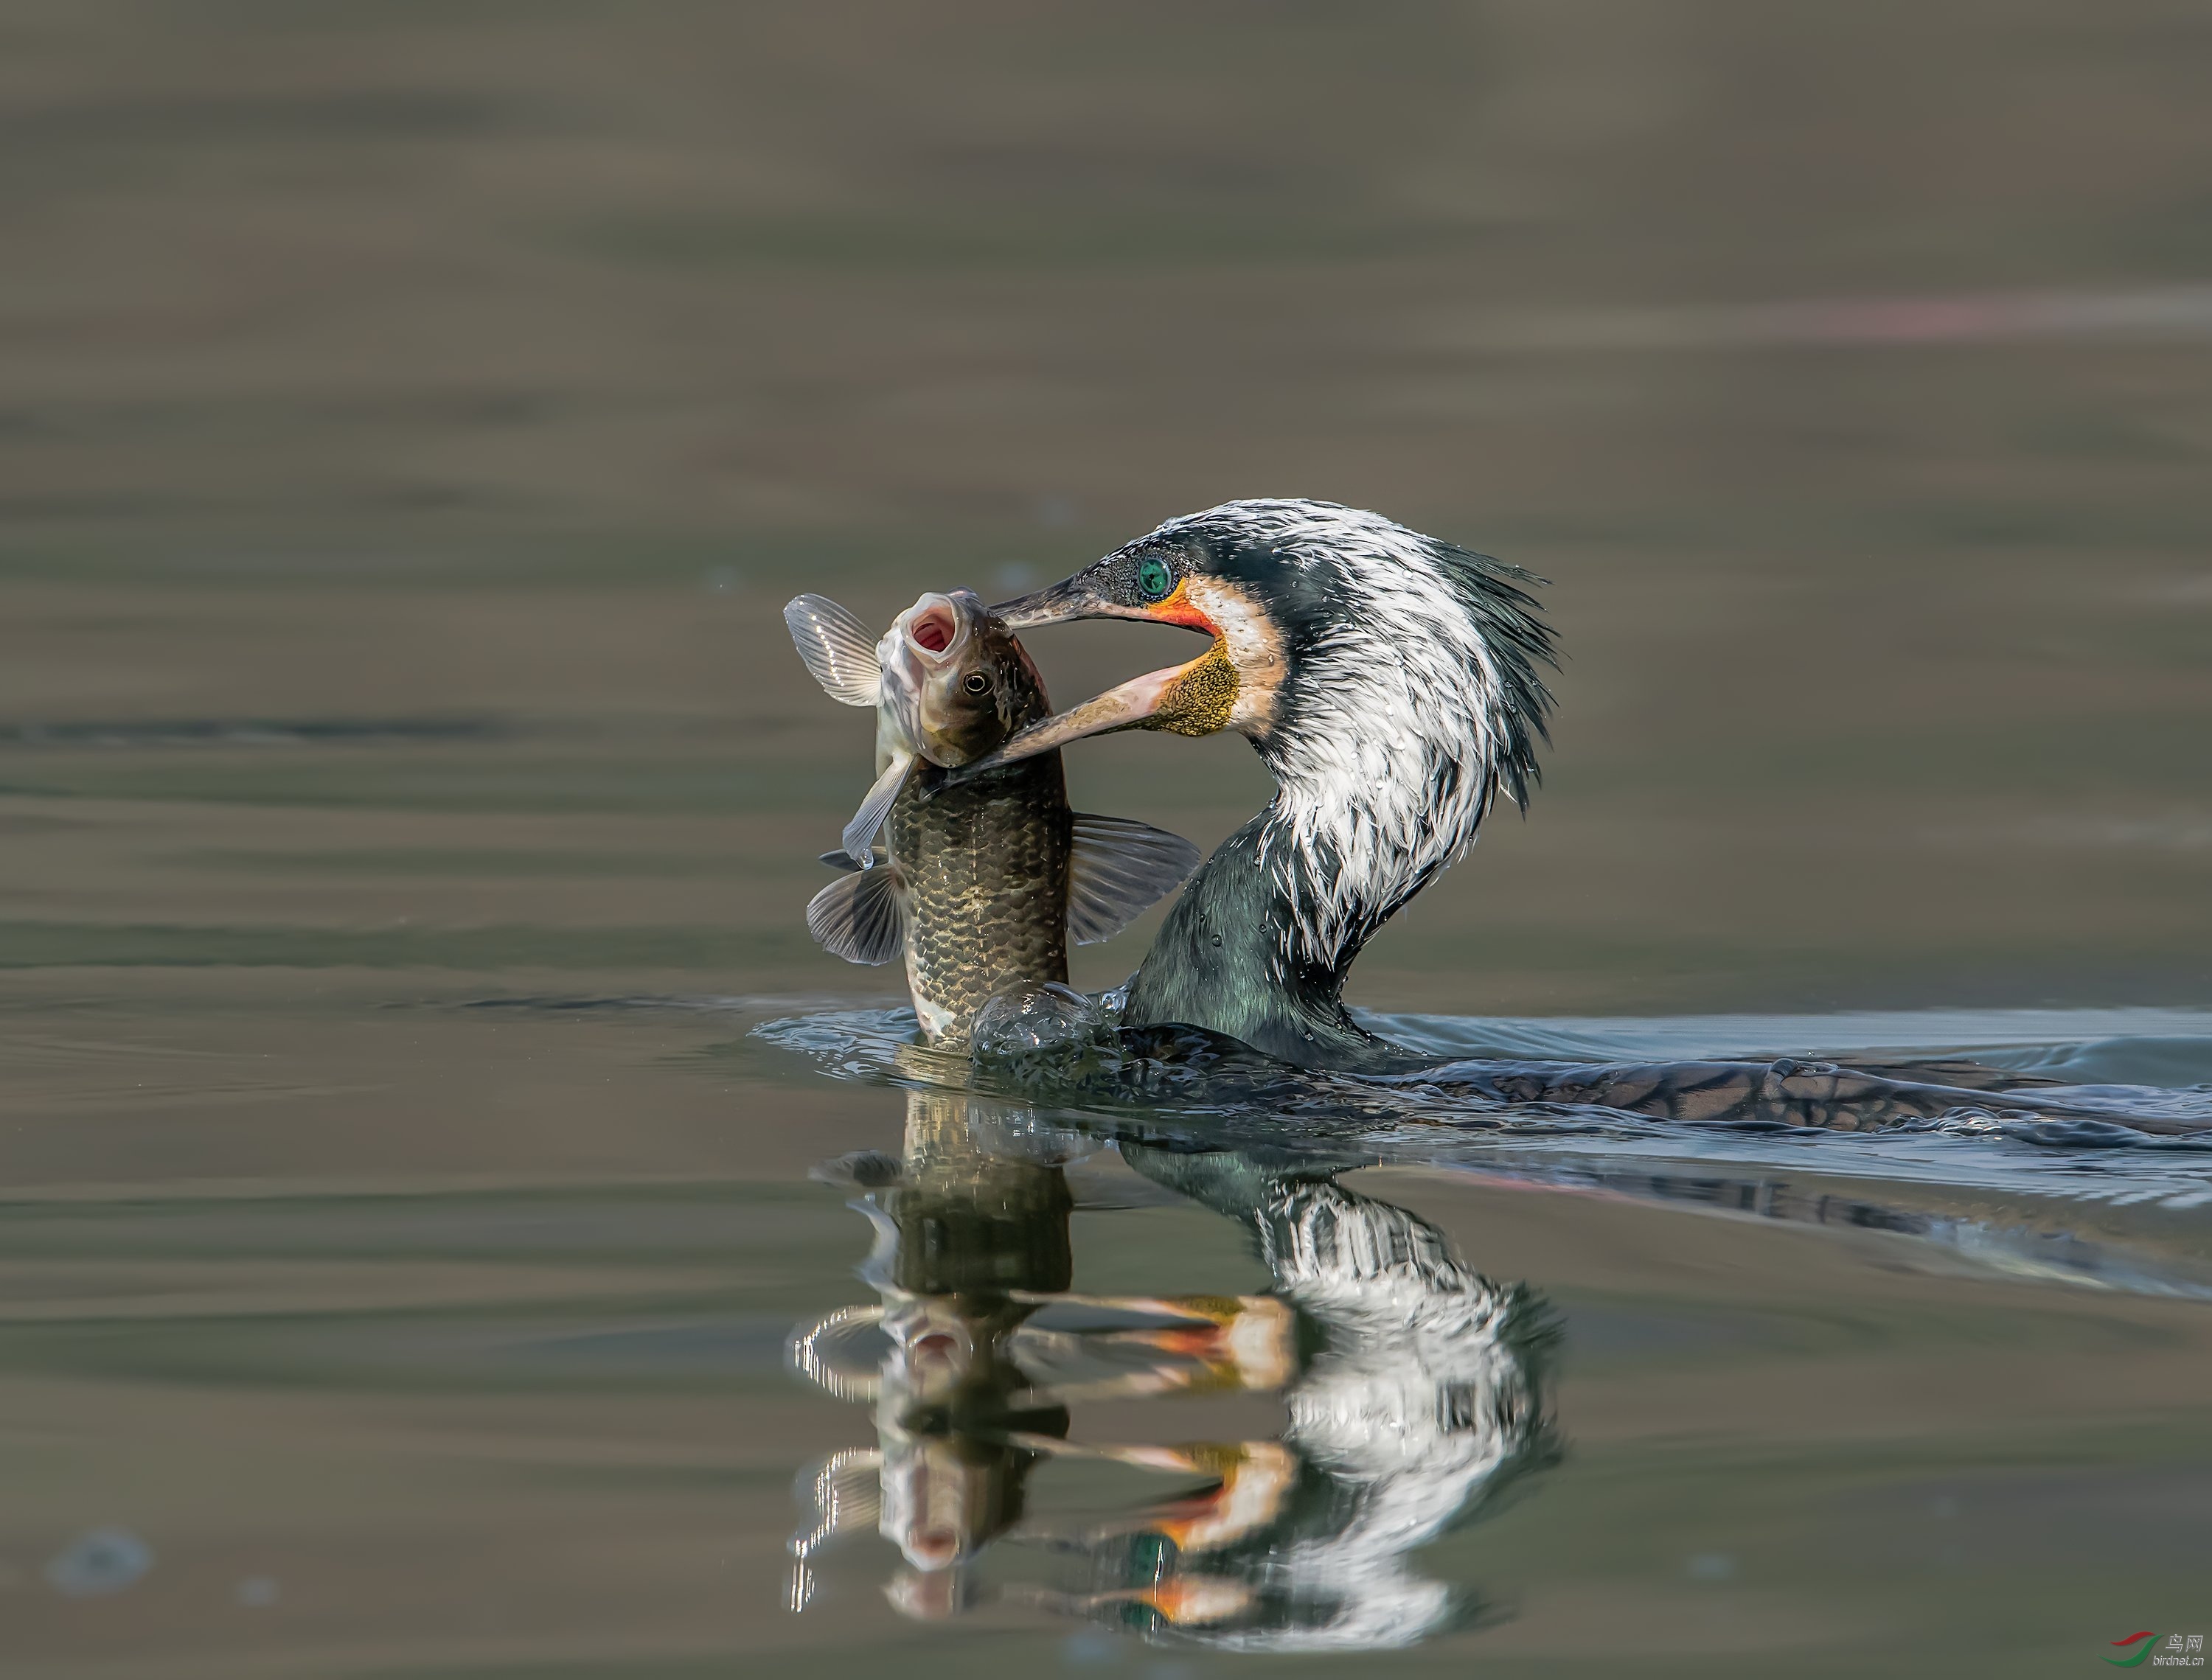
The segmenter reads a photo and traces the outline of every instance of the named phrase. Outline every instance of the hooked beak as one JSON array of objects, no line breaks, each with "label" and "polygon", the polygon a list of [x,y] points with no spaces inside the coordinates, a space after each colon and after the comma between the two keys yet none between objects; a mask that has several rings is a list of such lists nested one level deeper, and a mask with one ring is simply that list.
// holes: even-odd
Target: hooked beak
[{"label": "hooked beak", "polygon": [[1126,605],[1098,592],[1083,573],[990,609],[992,615],[1016,631],[1085,619],[1117,618],[1171,623],[1213,634],[1212,625],[1188,609],[1182,589],[1168,600],[1148,606]]},{"label": "hooked beak", "polygon": [[1103,615],[1098,610],[1100,603],[1091,591],[1081,585],[1080,574],[991,608],[992,614],[1014,631]]}]

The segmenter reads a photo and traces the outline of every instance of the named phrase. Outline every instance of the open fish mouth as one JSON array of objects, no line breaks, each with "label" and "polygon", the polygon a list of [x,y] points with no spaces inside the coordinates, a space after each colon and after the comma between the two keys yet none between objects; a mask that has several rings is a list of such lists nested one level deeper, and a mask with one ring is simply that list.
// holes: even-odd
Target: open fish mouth
[{"label": "open fish mouth", "polygon": [[960,612],[949,597],[940,594],[924,595],[902,617],[902,635],[906,645],[932,663],[941,663],[957,652],[968,628]]}]

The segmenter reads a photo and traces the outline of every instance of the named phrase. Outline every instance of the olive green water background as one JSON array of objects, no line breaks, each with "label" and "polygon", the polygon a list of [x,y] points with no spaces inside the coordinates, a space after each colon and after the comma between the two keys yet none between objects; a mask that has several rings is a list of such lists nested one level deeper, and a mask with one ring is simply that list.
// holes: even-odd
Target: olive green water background
[{"label": "olive green water background", "polygon": [[[0,1665],[63,1676],[1179,1672],[1232,1660],[1105,1641],[1009,1610],[915,1628],[880,1602],[865,1546],[842,1555],[817,1610],[782,1608],[792,1473],[867,1427],[783,1371],[789,1324],[850,1299],[867,1229],[808,1166],[898,1138],[899,1101],[746,1040],[750,1022],[894,988],[814,949],[799,912],[869,770],[866,726],[805,681],[777,613],[803,587],[883,620],[930,586],[1014,593],[1179,513],[1238,494],[1310,494],[1370,506],[1539,571],[1568,654],[1544,786],[1370,948],[1352,991],[1373,1008],[1517,1016],[2212,1002],[2212,18],[2185,4],[882,6],[6,3],[0,13]],[[1475,1266],[1541,1289],[1563,1315],[1565,1463],[1517,1505],[1444,1541],[1425,1567],[1479,1586],[1496,1617],[1404,1656],[1311,1659],[1297,1671],[2089,1673],[2112,1638],[2212,1623],[2212,1323],[2202,1304],[1989,1277],[1901,1239],[1796,1229],[1393,1168],[1367,1186],[1434,1219]],[[1243,744],[1124,737],[1070,754],[1075,803],[1217,841],[1267,796]],[[1232,1229],[1193,1208],[1077,1214],[1080,1287],[1261,1288]],[[1191,649],[1188,638],[1109,625],[1040,632],[1030,644],[1061,702]],[[114,1592],[60,1591],[48,1562],[106,1526],[141,1537],[153,1565]],[[1152,919],[1079,962],[1094,988],[1134,966]],[[617,998],[763,1000],[692,1009],[463,1008]]]}]

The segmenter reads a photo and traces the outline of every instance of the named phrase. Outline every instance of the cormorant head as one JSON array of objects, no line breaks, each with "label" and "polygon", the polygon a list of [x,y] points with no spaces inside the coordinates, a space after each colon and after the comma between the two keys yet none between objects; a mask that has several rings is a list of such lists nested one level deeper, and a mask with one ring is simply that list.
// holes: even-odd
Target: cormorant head
[{"label": "cormorant head", "polygon": [[1444,759],[1502,785],[1518,803],[1537,777],[1534,745],[1545,734],[1550,698],[1536,668],[1553,662],[1552,635],[1527,587],[1540,581],[1521,569],[1414,531],[1374,513],[1305,499],[1238,500],[1170,521],[1063,581],[994,609],[1015,630],[1077,619],[1116,617],[1171,623],[1208,635],[1213,645],[1194,661],[1137,678],[1020,734],[990,762],[1003,762],[1087,735],[1138,727],[1195,736],[1231,728],[1251,738],[1281,780],[1330,761],[1358,774],[1363,742],[1429,740]]}]

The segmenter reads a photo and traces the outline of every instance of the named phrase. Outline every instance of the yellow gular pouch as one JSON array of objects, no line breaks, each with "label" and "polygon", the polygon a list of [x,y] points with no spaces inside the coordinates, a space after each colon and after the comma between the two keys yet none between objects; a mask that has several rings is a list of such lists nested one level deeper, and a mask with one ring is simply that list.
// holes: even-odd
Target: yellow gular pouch
[{"label": "yellow gular pouch", "polygon": [[1153,713],[1144,721],[1143,727],[1195,737],[1217,732],[1229,725],[1239,691],[1239,676],[1227,652],[1225,640],[1218,637],[1207,653],[1191,664],[1165,692]]}]

